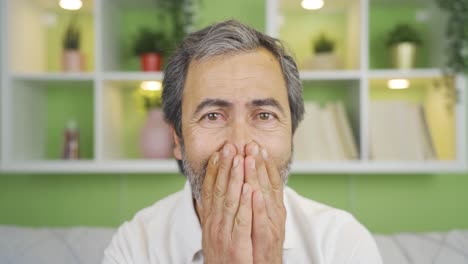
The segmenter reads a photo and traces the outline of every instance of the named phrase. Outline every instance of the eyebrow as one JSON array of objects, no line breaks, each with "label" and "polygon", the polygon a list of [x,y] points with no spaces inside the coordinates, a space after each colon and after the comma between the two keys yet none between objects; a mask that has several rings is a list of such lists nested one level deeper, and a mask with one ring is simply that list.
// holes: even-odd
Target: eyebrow
[{"label": "eyebrow", "polygon": [[222,99],[205,99],[199,104],[198,104],[194,113],[193,116],[195,116],[205,108],[210,107],[220,107],[227,108],[232,107],[232,103]]},{"label": "eyebrow", "polygon": [[[232,107],[232,103],[228,101],[221,99],[215,99],[207,98],[209,99],[204,99],[201,103],[197,105],[196,109],[193,115],[194,116],[198,115],[204,108],[211,107],[217,107],[230,108]],[[284,116],[285,114],[284,110],[280,104],[276,99],[272,98],[267,98],[263,99],[255,99],[245,105],[250,108],[254,107],[269,106],[271,106],[277,108]]]},{"label": "eyebrow", "polygon": [[268,98],[264,99],[256,99],[247,104],[247,106],[252,107],[271,106],[277,108],[284,116],[285,114],[284,110],[281,105],[276,99],[272,98]]}]

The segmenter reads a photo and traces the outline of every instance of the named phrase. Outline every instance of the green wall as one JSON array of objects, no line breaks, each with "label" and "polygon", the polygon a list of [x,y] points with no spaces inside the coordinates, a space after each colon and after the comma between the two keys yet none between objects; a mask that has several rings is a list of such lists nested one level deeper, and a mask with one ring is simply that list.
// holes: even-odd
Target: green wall
[{"label": "green wall", "polygon": [[[0,224],[9,224],[33,226],[71,226],[76,225],[99,226],[117,226],[126,220],[131,219],[135,212],[182,188],[185,180],[182,176],[176,174],[168,175],[157,175],[143,174],[121,175],[88,174],[84,175],[0,175]],[[351,212],[373,232],[386,233],[405,231],[420,231],[447,230],[455,228],[468,228],[468,174],[420,175],[337,175],[294,175],[290,177],[289,185],[304,196]]]}]

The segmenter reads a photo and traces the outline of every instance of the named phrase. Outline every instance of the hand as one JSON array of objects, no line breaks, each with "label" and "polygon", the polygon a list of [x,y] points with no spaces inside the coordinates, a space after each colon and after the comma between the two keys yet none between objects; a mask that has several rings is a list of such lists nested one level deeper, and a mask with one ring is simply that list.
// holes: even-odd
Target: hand
[{"label": "hand", "polygon": [[202,196],[202,204],[197,206],[201,208],[200,219],[202,226],[202,244],[205,263],[253,263],[252,244],[251,234],[252,228],[252,189],[248,183],[244,183],[244,157],[237,155],[234,146],[230,144],[226,144],[223,148],[222,153],[217,152],[212,155],[209,162],[203,185]]},{"label": "hand", "polygon": [[254,187],[253,200],[253,218],[252,229],[253,259],[254,263],[282,263],[283,244],[285,235],[285,229],[286,211],[283,200],[283,183],[278,170],[272,158],[268,156],[266,149],[261,147],[253,141],[246,146],[245,171],[246,181]]}]

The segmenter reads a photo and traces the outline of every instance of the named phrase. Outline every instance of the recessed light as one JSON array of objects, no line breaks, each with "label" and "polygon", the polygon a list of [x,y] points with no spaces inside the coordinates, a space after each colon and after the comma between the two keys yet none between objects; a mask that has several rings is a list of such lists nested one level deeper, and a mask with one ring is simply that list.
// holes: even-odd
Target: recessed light
[{"label": "recessed light", "polygon": [[73,10],[77,10],[81,8],[82,6],[82,1],[80,0],[60,0],[59,3],[60,7],[64,8],[62,9]]},{"label": "recessed light", "polygon": [[405,79],[391,79],[387,82],[388,88],[393,89],[404,89],[408,88],[410,84],[409,80]]},{"label": "recessed light", "polygon": [[301,5],[304,9],[311,10],[316,10],[322,8],[324,5],[324,1],[322,0],[302,0]]},{"label": "recessed light", "polygon": [[144,81],[140,84],[140,88],[147,91],[156,91],[161,90],[162,86],[162,83],[159,81]]}]

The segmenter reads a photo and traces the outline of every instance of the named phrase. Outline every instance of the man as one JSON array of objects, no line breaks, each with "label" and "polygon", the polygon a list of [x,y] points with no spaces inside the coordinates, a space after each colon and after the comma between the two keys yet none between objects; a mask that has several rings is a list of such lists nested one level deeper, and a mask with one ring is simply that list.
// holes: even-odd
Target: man
[{"label": "man", "polygon": [[184,190],[172,195],[141,211],[130,221],[120,227],[105,253],[104,263],[273,263],[355,264],[359,263],[380,264],[381,260],[376,245],[368,231],[349,213],[303,198],[286,186],[292,154],[292,137],[304,113],[301,83],[296,65],[277,40],[254,30],[238,22],[231,20],[213,25],[190,35],[185,39],[167,65],[163,82],[163,108],[166,119],[172,128],[175,141],[174,154],[184,175],[189,179]]}]

